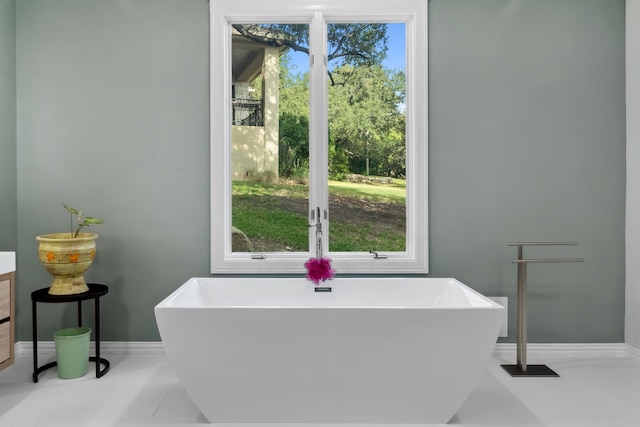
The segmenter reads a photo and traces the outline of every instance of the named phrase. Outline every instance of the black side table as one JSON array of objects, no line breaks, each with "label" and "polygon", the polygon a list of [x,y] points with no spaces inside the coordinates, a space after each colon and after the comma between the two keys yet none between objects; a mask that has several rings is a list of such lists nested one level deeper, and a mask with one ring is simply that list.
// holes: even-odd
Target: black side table
[{"label": "black side table", "polygon": [[[48,294],[49,288],[43,288],[31,293],[32,306],[33,346],[33,382],[37,383],[39,374],[48,369],[57,365],[57,361],[50,362],[38,368],[37,355],[37,303],[55,303],[78,302],[78,326],[82,327],[82,301],[86,300],[93,299],[95,303],[94,321],[95,325],[95,356],[89,357],[89,361],[95,362],[96,368],[96,378],[100,378],[108,372],[110,367],[110,361],[100,357],[100,306],[99,302],[100,298],[108,293],[109,289],[107,285],[94,283],[88,283],[89,291],[80,294],[68,295],[52,295]],[[101,371],[100,367],[101,364],[105,366]]]}]

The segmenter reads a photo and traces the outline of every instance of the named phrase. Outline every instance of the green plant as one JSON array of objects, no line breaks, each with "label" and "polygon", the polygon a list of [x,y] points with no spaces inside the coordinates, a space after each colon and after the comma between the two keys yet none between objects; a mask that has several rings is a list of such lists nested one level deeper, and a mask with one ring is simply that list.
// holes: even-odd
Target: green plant
[{"label": "green plant", "polygon": [[[68,205],[63,204],[64,208],[71,214],[71,233],[75,239],[78,235],[82,228],[87,227],[93,224],[103,224],[103,220],[99,218],[89,217],[88,216],[83,218],[81,211]],[[74,234],[73,227],[73,219],[75,215],[76,216],[77,226]]]}]

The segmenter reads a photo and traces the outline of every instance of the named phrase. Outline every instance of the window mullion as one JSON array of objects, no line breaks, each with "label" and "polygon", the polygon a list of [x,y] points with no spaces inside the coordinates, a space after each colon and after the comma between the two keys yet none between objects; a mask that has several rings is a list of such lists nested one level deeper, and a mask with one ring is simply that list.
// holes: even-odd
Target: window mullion
[{"label": "window mullion", "polygon": [[[327,63],[327,26],[322,12],[316,12],[312,20],[309,33],[310,65],[310,133],[309,137],[310,151],[310,197],[310,220],[321,221],[323,233],[323,253],[328,252],[328,124],[327,120],[328,112]],[[315,227],[311,227],[309,235],[310,241],[309,246],[315,256]],[[319,207],[320,209],[320,218],[316,218],[317,214],[311,214]]]}]

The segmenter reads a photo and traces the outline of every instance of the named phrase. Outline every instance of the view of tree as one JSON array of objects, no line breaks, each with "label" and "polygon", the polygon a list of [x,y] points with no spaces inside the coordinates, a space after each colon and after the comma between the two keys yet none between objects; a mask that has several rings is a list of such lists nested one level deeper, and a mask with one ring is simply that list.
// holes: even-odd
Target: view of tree
[{"label": "view of tree", "polygon": [[279,153],[279,176],[287,178],[292,178],[302,182],[308,179],[309,159],[309,86],[308,73],[300,74],[291,73],[288,56],[284,55],[280,59],[280,113],[279,122],[280,130]]},{"label": "view of tree", "polygon": [[[327,57],[327,61],[338,66],[349,64],[355,67],[362,66],[370,66],[374,64],[380,64],[387,54],[387,37],[385,24],[366,24],[331,24],[328,28],[329,51]],[[242,36],[256,42],[277,47],[286,46],[294,51],[309,54],[309,36],[308,25],[304,24],[232,24],[233,28]],[[333,80],[331,70],[329,74],[333,84]]]},{"label": "view of tree", "polygon": [[405,99],[404,73],[385,70],[379,65],[354,68],[346,64],[333,72],[338,84],[329,89],[329,131],[337,152],[343,151],[348,159],[348,167],[351,172],[367,175],[399,176],[405,174],[405,117],[402,109]]},{"label": "view of tree", "polygon": [[[382,62],[387,57],[387,24],[332,24],[328,26],[329,98],[329,172],[332,179],[342,179],[349,173],[385,176],[404,176],[406,172],[405,157],[405,76],[403,71],[390,70],[383,67]],[[281,177],[299,179],[307,176],[309,165],[309,88],[308,73],[294,73],[287,55],[282,55],[280,63],[280,109],[279,173]],[[304,24],[234,24],[233,28],[241,35],[256,42],[277,46],[288,46],[292,51],[308,53],[308,26]]]}]

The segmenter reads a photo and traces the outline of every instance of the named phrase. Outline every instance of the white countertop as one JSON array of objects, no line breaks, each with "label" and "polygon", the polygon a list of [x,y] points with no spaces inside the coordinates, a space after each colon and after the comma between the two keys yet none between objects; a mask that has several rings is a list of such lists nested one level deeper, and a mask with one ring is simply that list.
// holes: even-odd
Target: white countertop
[{"label": "white countertop", "polygon": [[15,252],[0,251],[0,274],[3,274],[15,271],[16,269]]}]

